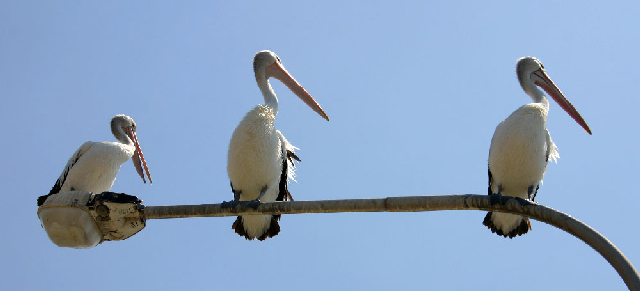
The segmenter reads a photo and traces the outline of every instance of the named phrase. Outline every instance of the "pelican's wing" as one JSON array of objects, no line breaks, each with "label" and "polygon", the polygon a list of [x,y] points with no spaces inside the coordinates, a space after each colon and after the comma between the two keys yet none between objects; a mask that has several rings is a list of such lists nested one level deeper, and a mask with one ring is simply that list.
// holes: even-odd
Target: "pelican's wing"
[{"label": "pelican's wing", "polygon": [[559,157],[559,153],[555,144],[552,140],[550,134],[548,130],[546,130],[547,149],[546,154],[546,161],[549,162],[549,160],[556,162]]},{"label": "pelican's wing", "polygon": [[488,195],[492,195],[493,193],[492,188],[493,180],[491,171],[489,167],[488,168]]},{"label": "pelican's wing", "polygon": [[[492,190],[493,180],[492,174],[489,165],[487,165],[488,167],[488,195],[490,195],[494,194]],[[493,148],[495,137],[496,139],[496,133],[500,131],[499,130],[500,126],[502,126],[504,122],[504,119],[503,121],[499,123],[492,137],[490,145],[489,153],[489,157],[491,157],[491,149]]]},{"label": "pelican's wing", "polygon": [[42,205],[50,195],[55,194],[60,192],[63,185],[66,180],[67,176],[71,169],[83,154],[89,150],[94,143],[94,142],[89,141],[81,145],[79,149],[71,156],[63,170],[60,176],[52,188],[49,194],[42,196],[38,197],[38,206]]},{"label": "pelican's wing", "polygon": [[287,188],[288,180],[290,179],[294,181],[295,173],[295,165],[293,161],[294,159],[300,163],[300,159],[295,155],[295,151],[297,148],[289,143],[279,130],[277,130],[278,138],[280,139],[281,147],[282,169],[281,176],[279,184],[279,192],[276,201],[282,201],[293,200],[291,195]]}]

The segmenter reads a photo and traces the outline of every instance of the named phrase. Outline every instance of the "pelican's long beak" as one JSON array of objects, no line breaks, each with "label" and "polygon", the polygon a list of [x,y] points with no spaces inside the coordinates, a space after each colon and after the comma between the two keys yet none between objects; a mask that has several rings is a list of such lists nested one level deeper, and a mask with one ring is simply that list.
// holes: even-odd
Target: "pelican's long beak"
[{"label": "pelican's long beak", "polygon": [[[146,182],[145,177],[142,168],[143,165],[151,185],[152,181],[148,167],[141,149],[135,132],[132,127],[127,127],[127,133],[132,141],[134,142],[135,148],[134,156],[132,158],[136,170],[143,180],[145,184]],[[140,165],[142,160],[142,166]]]},{"label": "pelican's long beak", "polygon": [[546,73],[544,69],[541,69],[536,71],[531,74],[531,79],[536,85],[540,87],[556,101],[572,118],[590,134],[592,133],[589,127],[579,113],[563,94],[560,90]]},{"label": "pelican's long beak", "polygon": [[295,94],[310,107],[322,117],[328,121],[329,121],[329,117],[320,106],[304,88],[293,78],[279,62],[274,62],[274,63],[266,67],[265,72],[267,78],[273,77],[279,80],[283,83]]}]

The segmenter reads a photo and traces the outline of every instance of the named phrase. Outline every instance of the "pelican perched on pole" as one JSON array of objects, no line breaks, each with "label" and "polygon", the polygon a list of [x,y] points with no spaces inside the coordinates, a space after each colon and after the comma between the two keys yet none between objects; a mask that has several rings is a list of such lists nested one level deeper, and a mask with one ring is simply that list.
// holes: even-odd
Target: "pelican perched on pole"
[{"label": "pelican perched on pole", "polygon": [[[533,201],[545,173],[548,160],[556,161],[559,156],[557,149],[546,127],[547,116],[549,109],[549,102],[542,92],[537,87],[541,88],[555,100],[570,116],[591,135],[591,130],[578,112],[553,82],[547,74],[542,63],[534,57],[525,57],[518,60],[516,70],[517,76],[522,88],[534,101],[519,108],[498,125],[492,138],[488,162],[489,169],[488,173],[489,179],[488,195],[492,195],[492,202],[503,195]],[[489,212],[484,219],[483,224],[496,234],[510,238],[527,233],[531,228],[529,219],[522,216],[496,212]]]},{"label": "pelican perched on pole", "polygon": [[[278,79],[303,101],[322,117],[328,121],[328,116],[312,97],[285,69],[277,55],[270,51],[260,51],[254,57],[253,66],[256,80],[265,101],[264,105],[258,105],[248,112],[233,132],[229,147],[227,169],[234,195],[234,201],[260,201],[264,202],[285,201],[292,198],[287,189],[288,179],[292,179],[294,172],[293,159],[300,161],[294,153],[295,147],[288,142],[279,130],[275,129],[274,123],[278,112],[278,100],[268,80],[271,76]],[[262,240],[277,235],[280,230],[278,222],[280,215],[245,215],[238,216],[232,227],[236,233],[250,240],[255,239]]]},{"label": "pelican perched on pole", "polygon": [[71,157],[48,195],[40,196],[38,200],[38,206],[42,205],[50,195],[65,191],[79,190],[100,193],[110,190],[114,182],[122,164],[131,158],[138,173],[146,184],[141,164],[143,165],[150,183],[153,183],[150,174],[136,135],[136,124],[131,117],[124,115],[115,115],[111,121],[111,131],[119,142],[85,142]]}]

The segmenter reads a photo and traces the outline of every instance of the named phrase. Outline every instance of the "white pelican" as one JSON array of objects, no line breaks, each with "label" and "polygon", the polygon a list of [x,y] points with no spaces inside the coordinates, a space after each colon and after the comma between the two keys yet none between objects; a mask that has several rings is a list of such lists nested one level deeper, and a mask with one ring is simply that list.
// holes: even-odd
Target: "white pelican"
[{"label": "white pelican", "polygon": [[131,158],[138,173],[146,184],[145,176],[142,171],[141,161],[151,184],[152,180],[148,168],[136,136],[136,124],[131,117],[124,115],[115,115],[111,121],[111,131],[119,142],[86,142],[72,155],[49,194],[38,198],[38,206],[42,205],[49,196],[64,191],[79,190],[100,193],[110,190],[114,182],[122,164]]},{"label": "white pelican", "polygon": [[[556,101],[570,116],[591,135],[591,130],[578,112],[548,76],[542,63],[534,57],[525,57],[518,60],[516,70],[521,87],[535,101],[519,108],[498,125],[492,138],[488,162],[489,169],[488,173],[489,179],[488,194],[498,198],[502,195],[515,197],[533,201],[543,178],[549,160],[556,161],[559,156],[556,148],[546,127],[547,116],[549,109],[549,102],[542,92],[536,86],[540,87]],[[527,233],[531,228],[529,219],[522,216],[496,212],[489,212],[484,219],[483,224],[496,234],[510,238]]]},{"label": "white pelican", "polygon": [[[328,116],[307,91],[286,71],[277,55],[270,51],[260,51],[255,55],[253,64],[256,80],[265,101],[265,105],[258,105],[248,112],[234,131],[229,145],[227,169],[234,195],[234,201],[260,201],[267,202],[293,200],[287,189],[288,178],[292,178],[294,174],[294,167],[292,158],[298,160],[294,153],[295,147],[291,145],[274,125],[278,109],[278,100],[268,80],[271,76],[281,81],[294,93],[315,111],[328,121]],[[238,216],[232,227],[236,233],[248,240],[256,239],[261,240],[277,235],[280,230],[278,222],[280,215],[246,215]]]}]

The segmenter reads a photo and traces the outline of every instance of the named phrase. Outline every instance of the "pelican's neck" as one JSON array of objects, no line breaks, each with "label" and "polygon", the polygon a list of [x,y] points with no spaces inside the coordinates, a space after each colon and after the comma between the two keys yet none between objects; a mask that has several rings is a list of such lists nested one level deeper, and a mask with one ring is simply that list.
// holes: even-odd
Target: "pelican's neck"
[{"label": "pelican's neck", "polygon": [[543,92],[537,88],[538,87],[534,85],[533,88],[533,90],[526,93],[532,98],[532,100],[536,103],[546,103],[547,105],[549,104],[548,100],[545,96]]},{"label": "pelican's neck", "polygon": [[539,103],[546,107],[548,111],[549,106],[549,102],[547,98],[545,96],[544,92],[540,90],[528,76],[525,78],[520,78],[521,87],[522,87],[526,94],[530,96],[534,103]]},{"label": "pelican's neck", "polygon": [[533,88],[535,91],[531,92],[533,93],[527,92],[527,93],[532,99],[535,103],[541,104],[544,108],[544,112],[548,113],[550,105],[549,101],[541,90],[539,90],[534,84]]},{"label": "pelican's neck", "polygon": [[541,103],[546,109],[547,113],[548,112],[550,105],[549,100],[543,95],[542,94],[541,100],[538,102],[536,103]]},{"label": "pelican's neck", "polygon": [[123,127],[120,124],[116,123],[117,124],[112,124],[112,132],[116,139],[125,145],[134,146],[134,143],[125,132]]},{"label": "pelican's neck", "polygon": [[263,76],[256,76],[256,80],[265,101],[265,105],[270,107],[273,111],[274,115],[277,115],[278,109],[278,101],[277,97],[268,80],[268,79]]}]

